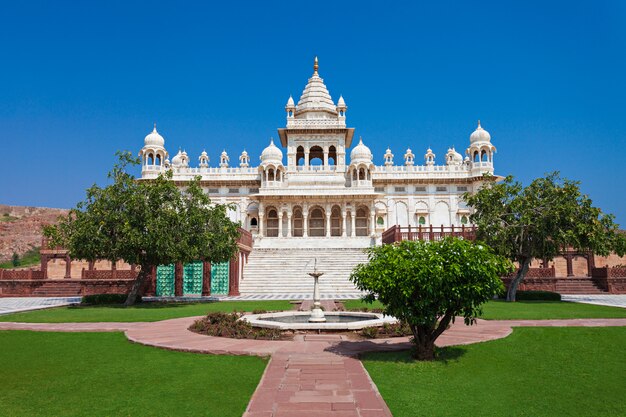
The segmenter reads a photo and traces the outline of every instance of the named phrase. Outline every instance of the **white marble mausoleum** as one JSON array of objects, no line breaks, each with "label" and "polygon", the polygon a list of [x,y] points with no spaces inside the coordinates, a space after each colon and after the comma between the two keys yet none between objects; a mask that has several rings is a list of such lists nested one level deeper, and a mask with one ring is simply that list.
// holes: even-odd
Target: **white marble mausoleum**
[{"label": "white marble mausoleum", "polygon": [[346,117],[348,107],[343,97],[334,102],[318,71],[318,62],[316,57],[313,71],[297,103],[290,96],[285,107],[286,125],[278,130],[278,140],[271,140],[258,159],[244,151],[237,157],[231,157],[224,150],[217,164],[211,165],[206,152],[192,158],[182,150],[171,157],[165,146],[165,140],[155,129],[144,139],[144,145],[139,154],[142,161],[142,179],[150,179],[167,170],[172,170],[174,180],[181,185],[199,175],[202,185],[214,203],[235,203],[236,209],[229,214],[254,236],[256,248],[325,247],[329,241],[332,247],[363,247],[380,241],[381,232],[393,225],[449,227],[467,225],[470,211],[462,200],[463,193],[474,190],[481,182],[484,173],[493,173],[493,158],[496,148],[492,145],[490,134],[479,125],[470,137],[463,155],[451,147],[438,159],[432,149],[427,149],[423,156],[416,156],[410,148],[395,154],[389,149],[381,156],[382,164],[377,164],[365,140],[354,138],[355,129],[347,126]]}]

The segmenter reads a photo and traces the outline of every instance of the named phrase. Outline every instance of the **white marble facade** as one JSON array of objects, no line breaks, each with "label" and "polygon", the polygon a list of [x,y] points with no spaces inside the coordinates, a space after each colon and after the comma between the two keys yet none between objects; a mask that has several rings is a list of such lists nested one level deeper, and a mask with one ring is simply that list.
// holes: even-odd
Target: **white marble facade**
[{"label": "white marble facade", "polygon": [[[246,150],[235,161],[224,151],[217,166],[211,167],[205,151],[199,156],[197,167],[191,167],[189,155],[180,151],[170,159],[163,138],[155,128],[146,138],[139,154],[142,160],[142,179],[151,179],[166,170],[172,170],[175,181],[182,184],[199,175],[203,187],[215,203],[235,203],[236,209],[229,214],[259,240],[289,240],[301,242],[324,239],[379,238],[382,232],[392,225],[456,226],[467,225],[470,212],[460,196],[467,191],[473,191],[481,182],[484,173],[493,173],[493,156],[496,150],[487,131],[479,125],[472,134],[464,157],[453,148],[448,149],[442,165],[436,165],[436,156],[430,148],[425,152],[423,164],[419,164],[410,148],[396,156],[388,148],[383,157],[383,165],[375,165],[371,151],[360,138],[352,148],[354,129],[346,126],[347,105],[341,96],[335,104],[318,72],[318,63],[316,57],[313,72],[297,104],[290,96],[285,109],[287,116],[286,127],[278,129],[278,141],[271,140],[260,156],[260,165],[254,167]],[[345,155],[352,146],[349,159]]]}]

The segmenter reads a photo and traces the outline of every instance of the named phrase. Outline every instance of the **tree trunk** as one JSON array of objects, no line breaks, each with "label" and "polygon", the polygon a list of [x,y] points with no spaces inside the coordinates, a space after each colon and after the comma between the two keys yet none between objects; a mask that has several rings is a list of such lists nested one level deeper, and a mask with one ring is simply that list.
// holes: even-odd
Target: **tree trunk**
[{"label": "tree trunk", "polygon": [[412,353],[414,358],[420,361],[431,361],[435,359],[435,347],[434,342],[436,338],[433,334],[432,330],[425,326],[410,326],[414,335],[413,342],[415,346]]},{"label": "tree trunk", "polygon": [[137,277],[133,283],[130,291],[124,305],[129,306],[134,305],[138,295],[140,295],[143,290],[146,280],[151,270],[151,266],[147,265],[141,265],[140,271]]},{"label": "tree trunk", "polygon": [[506,301],[512,302],[516,302],[516,295],[517,289],[519,285],[526,275],[528,271],[531,259],[526,257],[521,263],[521,265],[515,277],[511,282],[508,289]]}]

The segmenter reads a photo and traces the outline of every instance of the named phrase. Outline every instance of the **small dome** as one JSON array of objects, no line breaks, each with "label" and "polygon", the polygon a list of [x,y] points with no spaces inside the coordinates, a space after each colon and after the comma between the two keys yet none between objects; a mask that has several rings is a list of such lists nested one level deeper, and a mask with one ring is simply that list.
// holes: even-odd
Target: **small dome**
[{"label": "small dome", "polygon": [[262,163],[265,164],[273,163],[276,164],[282,164],[283,153],[279,148],[274,145],[273,139],[271,139],[270,144],[263,151],[260,157]]},{"label": "small dome", "polygon": [[491,138],[489,132],[485,130],[481,127],[480,121],[479,119],[477,129],[471,134],[470,139],[470,143],[483,142],[490,142]]},{"label": "small dome", "polygon": [[248,154],[246,150],[244,150],[241,155],[242,156],[248,156]]},{"label": "small dome", "polygon": [[342,95],[340,95],[340,99],[339,97],[337,104],[337,107],[346,107],[346,104]]},{"label": "small dome", "polygon": [[295,104],[292,96],[290,94],[290,96],[287,103],[286,107],[291,108],[295,107]]},{"label": "small dome", "polygon": [[158,133],[156,128],[156,124],[155,123],[153,131],[145,137],[144,141],[144,145],[147,146],[158,146],[163,147],[164,145],[164,138]]},{"label": "small dome", "polygon": [[203,157],[209,156],[208,155],[204,149],[201,154],[202,158]]},{"label": "small dome", "polygon": [[357,163],[361,162],[370,163],[372,162],[372,155],[371,151],[367,146],[363,144],[362,138],[360,138],[357,146],[352,149],[350,156],[351,163]]},{"label": "small dome", "polygon": [[455,151],[454,147],[450,148],[449,148],[446,154],[446,164],[449,165],[461,165],[463,161],[463,156],[459,153]]},{"label": "small dome", "polygon": [[183,154],[180,149],[179,149],[178,153],[173,157],[171,161],[171,165],[174,167],[181,167],[183,164]]}]

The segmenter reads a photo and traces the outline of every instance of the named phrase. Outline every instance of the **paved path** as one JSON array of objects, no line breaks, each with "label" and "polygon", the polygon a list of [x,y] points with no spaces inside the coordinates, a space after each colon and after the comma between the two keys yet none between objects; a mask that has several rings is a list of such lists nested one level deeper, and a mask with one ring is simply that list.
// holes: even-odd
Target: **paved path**
[{"label": "paved path", "polygon": [[80,303],[82,297],[2,297],[0,300],[0,315],[33,310],[42,309]]},{"label": "paved path", "polygon": [[[181,351],[218,354],[271,356],[270,362],[249,404],[244,417],[384,417],[392,415],[358,358],[358,354],[371,351],[389,351],[406,350],[411,346],[407,338],[398,338],[355,341],[344,335],[296,335],[293,341],[262,341],[214,337],[197,334],[186,329],[199,317],[187,317],[156,322],[114,323],[0,323],[0,330],[66,331],[73,332],[96,331],[124,331],[129,340],[149,346]],[[437,346],[444,346],[475,343],[507,337],[515,326],[626,326],[626,319],[602,319],[478,321],[476,326],[466,326],[461,318],[437,339]]]},{"label": "paved path", "polygon": [[592,295],[562,295],[562,300],[565,301],[592,304],[609,306],[626,308],[626,294],[596,294]]}]

